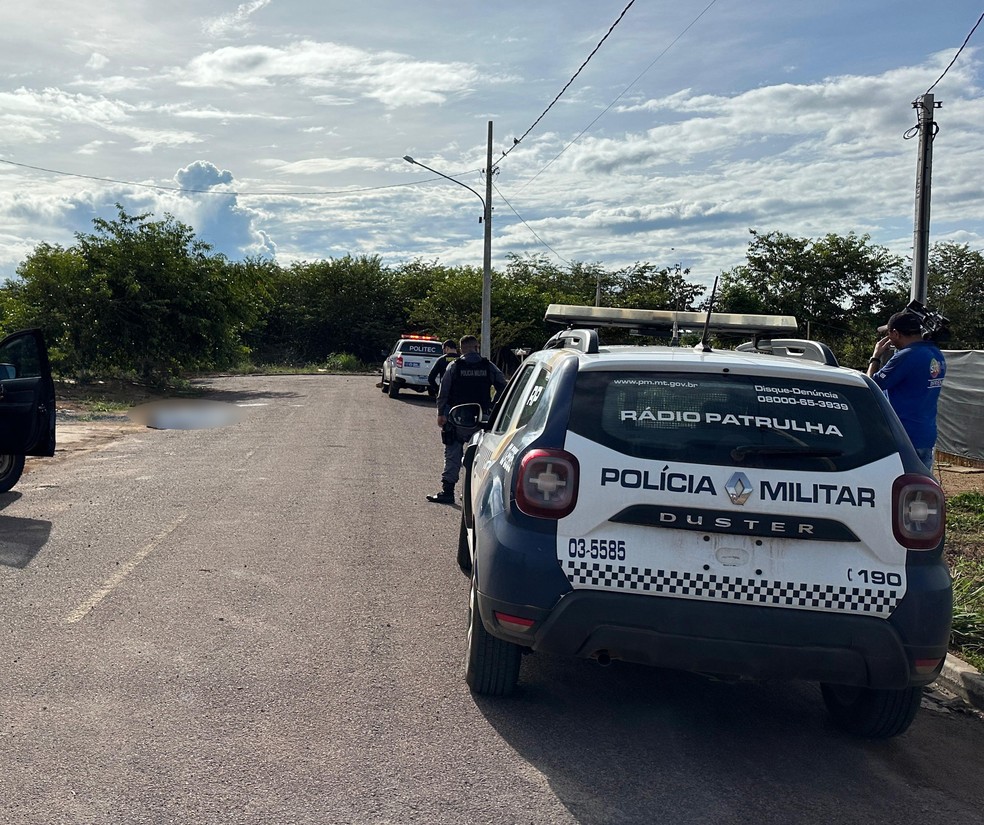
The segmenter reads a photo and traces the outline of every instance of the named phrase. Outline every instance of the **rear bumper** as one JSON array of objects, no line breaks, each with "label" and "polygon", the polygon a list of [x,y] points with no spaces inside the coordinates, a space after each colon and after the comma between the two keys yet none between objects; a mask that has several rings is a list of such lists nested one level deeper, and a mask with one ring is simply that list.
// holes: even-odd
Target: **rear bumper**
[{"label": "rear bumper", "polygon": [[421,377],[416,375],[402,376],[396,373],[391,380],[399,387],[419,391],[427,390],[429,387],[426,376]]},{"label": "rear bumper", "polygon": [[588,658],[605,657],[660,667],[751,679],[795,679],[892,689],[931,683],[939,672],[915,673],[913,663],[916,659],[945,659],[947,628],[941,628],[943,644],[906,645],[890,621],[870,617],[707,602],[685,599],[579,590],[565,594],[551,611],[536,611],[538,622],[525,634],[512,632],[495,621],[494,610],[511,615],[530,616],[530,606],[513,605],[479,595],[479,609],[490,632],[509,641],[551,654]]}]

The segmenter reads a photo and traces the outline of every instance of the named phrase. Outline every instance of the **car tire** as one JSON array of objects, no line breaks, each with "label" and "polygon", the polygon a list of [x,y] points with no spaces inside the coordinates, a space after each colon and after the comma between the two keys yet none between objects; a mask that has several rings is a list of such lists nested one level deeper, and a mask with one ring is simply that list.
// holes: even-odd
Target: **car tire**
[{"label": "car tire", "polygon": [[486,630],[477,606],[477,588],[475,577],[472,576],[469,600],[467,644],[465,671],[466,682],[473,694],[500,697],[511,695],[517,684],[522,655],[522,648],[493,636]]},{"label": "car tire", "polygon": [[397,383],[396,379],[391,379],[388,386],[388,394],[390,398],[397,398],[399,394],[400,389]]},{"label": "car tire", "polygon": [[5,493],[12,489],[21,477],[25,463],[25,455],[4,454],[0,454],[0,493]]},{"label": "car tire", "polygon": [[457,564],[462,573],[467,577],[471,577],[472,568],[472,564],[470,552],[468,544],[467,529],[464,513],[461,516],[457,552]]},{"label": "car tire", "polygon": [[388,393],[388,384],[385,379],[381,379],[380,384],[380,388],[382,393]]},{"label": "car tire", "polygon": [[821,684],[821,692],[827,708],[835,724],[847,732],[869,739],[887,739],[907,731],[920,706],[922,693],[922,687],[910,687],[899,690]]}]

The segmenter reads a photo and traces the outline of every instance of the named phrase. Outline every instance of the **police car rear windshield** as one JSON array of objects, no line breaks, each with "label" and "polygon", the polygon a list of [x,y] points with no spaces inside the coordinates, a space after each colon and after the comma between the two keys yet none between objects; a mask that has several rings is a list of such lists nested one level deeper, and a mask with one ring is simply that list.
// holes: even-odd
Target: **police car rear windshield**
[{"label": "police car rear windshield", "polygon": [[404,354],[419,355],[430,357],[439,356],[443,355],[443,347],[441,342],[431,341],[412,340],[401,343],[399,347],[399,351]]},{"label": "police car rear windshield", "polygon": [[622,453],[648,459],[745,467],[840,472],[869,463],[895,451],[895,440],[886,418],[866,388],[816,382],[740,375],[711,375],[646,372],[583,372],[578,375],[569,428],[574,432]]}]

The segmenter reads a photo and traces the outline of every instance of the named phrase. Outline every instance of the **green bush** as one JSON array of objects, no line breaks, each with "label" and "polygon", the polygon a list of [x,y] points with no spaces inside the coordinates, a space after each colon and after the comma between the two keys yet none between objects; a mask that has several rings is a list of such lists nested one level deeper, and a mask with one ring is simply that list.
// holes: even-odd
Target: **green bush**
[{"label": "green bush", "polygon": [[370,371],[364,363],[354,355],[349,353],[332,353],[327,358],[323,368],[330,372],[338,372],[342,373],[351,372],[366,372]]}]

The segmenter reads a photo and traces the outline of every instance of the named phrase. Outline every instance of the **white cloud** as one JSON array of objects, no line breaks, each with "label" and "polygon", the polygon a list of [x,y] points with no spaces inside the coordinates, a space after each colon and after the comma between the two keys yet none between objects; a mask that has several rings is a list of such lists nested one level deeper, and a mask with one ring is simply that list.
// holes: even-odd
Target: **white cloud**
[{"label": "white cloud", "polygon": [[376,100],[389,107],[416,106],[446,102],[450,94],[466,94],[478,78],[477,68],[463,63],[444,63],[418,60],[392,52],[372,52],[345,45],[304,40],[283,48],[260,46],[224,47],[192,59],[184,69],[175,72],[176,82],[189,87],[260,87],[283,83],[296,83],[313,90],[331,89],[330,101],[335,102],[341,93]]},{"label": "white cloud", "polygon": [[105,55],[95,52],[90,57],[85,65],[87,69],[98,71],[104,68],[110,61]]},{"label": "white cloud", "polygon": [[251,18],[254,14],[269,5],[271,0],[252,0],[251,2],[242,4],[232,13],[205,20],[202,25],[202,30],[211,37],[222,37],[245,34],[253,30]]}]

